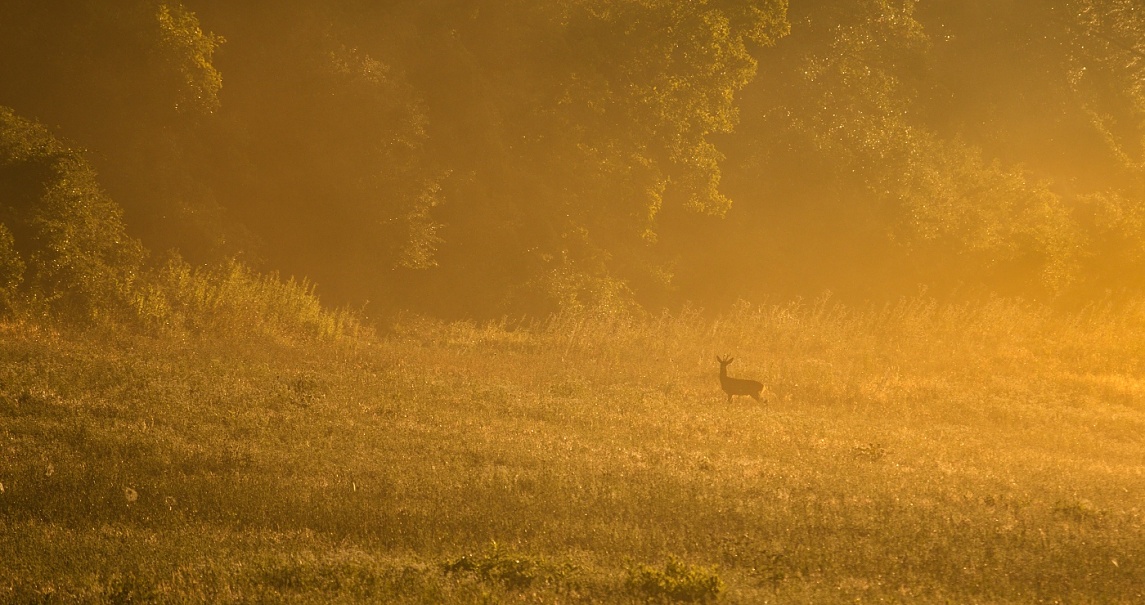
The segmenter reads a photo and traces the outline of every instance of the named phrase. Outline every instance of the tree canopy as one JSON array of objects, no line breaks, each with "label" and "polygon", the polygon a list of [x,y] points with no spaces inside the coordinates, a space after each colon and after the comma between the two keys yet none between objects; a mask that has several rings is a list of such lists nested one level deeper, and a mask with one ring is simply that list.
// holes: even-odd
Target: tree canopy
[{"label": "tree canopy", "polygon": [[[211,0],[52,3],[15,0],[0,9],[0,97],[4,170],[0,207],[0,291],[64,291],[63,280],[125,284],[143,262],[142,249],[177,250],[194,265],[231,259],[313,281],[335,302],[378,309],[409,308],[450,315],[537,313],[563,307],[701,304],[822,292],[876,300],[924,285],[939,293],[980,290],[1058,300],[1141,294],[1145,273],[1145,17],[1132,0],[938,0],[842,0],[788,5],[785,0],[557,0],[304,1],[239,3]],[[31,216],[56,216],[59,229],[89,229],[91,236],[57,238],[79,248],[58,257],[94,262],[69,274],[45,261],[49,223]]]}]

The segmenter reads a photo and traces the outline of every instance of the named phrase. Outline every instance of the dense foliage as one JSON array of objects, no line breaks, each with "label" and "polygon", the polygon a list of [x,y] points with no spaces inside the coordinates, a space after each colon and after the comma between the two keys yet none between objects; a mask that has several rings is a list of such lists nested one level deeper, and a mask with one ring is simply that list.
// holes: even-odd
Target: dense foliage
[{"label": "dense foliage", "polygon": [[[142,249],[139,243],[126,235],[119,207],[107,197],[99,185],[94,171],[80,153],[61,144],[41,126],[18,117],[9,109],[0,107],[0,275],[0,290],[9,307],[15,298],[26,299],[34,310],[89,317],[116,310],[125,305],[142,259]],[[26,296],[18,297],[23,283]]]},{"label": "dense foliage", "polygon": [[[333,301],[378,310],[413,307],[441,314],[483,315],[587,306],[722,304],[823,291],[873,300],[926,285],[934,292],[989,290],[1062,301],[1140,292],[1145,285],[1145,19],[1130,0],[964,1],[869,0],[803,3],[788,9],[785,0],[634,0],[292,1],[250,4],[216,0],[79,2],[65,11],[51,3],[17,0],[0,7],[0,96],[7,122],[26,121],[69,141],[70,164],[41,175],[46,189],[61,170],[79,171],[93,211],[116,200],[129,233],[154,251],[175,248],[194,265],[238,258],[251,266],[315,281]],[[18,275],[43,282],[46,269],[21,251],[33,245],[10,216],[0,234],[0,290],[8,301]],[[130,280],[134,259],[91,250],[100,263],[122,262],[118,284]],[[5,173],[4,188],[28,187],[29,173]],[[125,242],[109,224],[104,239]]]}]

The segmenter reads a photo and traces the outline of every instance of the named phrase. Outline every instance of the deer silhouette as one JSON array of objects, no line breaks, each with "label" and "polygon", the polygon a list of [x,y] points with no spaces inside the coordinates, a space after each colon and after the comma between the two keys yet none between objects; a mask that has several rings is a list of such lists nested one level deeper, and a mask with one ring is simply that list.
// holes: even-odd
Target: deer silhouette
[{"label": "deer silhouette", "polygon": [[731,403],[734,395],[744,395],[749,396],[758,401],[763,401],[760,396],[763,386],[759,381],[728,377],[727,373],[727,366],[735,360],[731,357],[723,358],[717,356],[716,359],[720,364],[720,381],[722,389],[728,396],[728,403]]}]

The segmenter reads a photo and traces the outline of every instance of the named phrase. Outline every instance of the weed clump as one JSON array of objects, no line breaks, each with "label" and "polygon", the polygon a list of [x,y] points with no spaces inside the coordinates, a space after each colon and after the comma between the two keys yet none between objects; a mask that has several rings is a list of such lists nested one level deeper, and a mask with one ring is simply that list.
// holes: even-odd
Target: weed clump
[{"label": "weed clump", "polygon": [[671,556],[662,569],[646,565],[641,565],[629,570],[627,586],[632,593],[652,601],[663,602],[707,602],[716,599],[723,590],[724,586],[715,569],[689,565]]},{"label": "weed clump", "polygon": [[484,582],[500,584],[509,589],[522,589],[531,587],[536,583],[556,583],[564,579],[570,570],[570,566],[557,566],[542,559],[503,551],[495,542],[488,553],[478,555],[468,554],[442,563],[442,570],[446,575],[469,574]]}]

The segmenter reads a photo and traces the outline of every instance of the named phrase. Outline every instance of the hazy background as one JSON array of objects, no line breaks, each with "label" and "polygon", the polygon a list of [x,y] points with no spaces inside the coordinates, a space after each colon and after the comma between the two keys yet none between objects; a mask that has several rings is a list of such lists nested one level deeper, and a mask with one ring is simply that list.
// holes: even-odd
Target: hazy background
[{"label": "hazy background", "polygon": [[[217,1],[5,0],[0,9],[0,105],[8,107],[7,149],[47,149],[37,141],[58,140],[58,150],[80,150],[107,202],[122,208],[122,223],[155,265],[175,250],[194,266],[235,258],[252,269],[312,280],[324,301],[380,314],[407,307],[446,317],[544,313],[562,307],[691,304],[719,309],[735,301],[819,296],[826,289],[847,300],[883,300],[926,287],[933,296],[966,296],[994,292],[1065,304],[1141,294],[1145,279],[1145,16],[1134,0],[863,0],[796,2],[617,0]],[[6,163],[0,219],[26,262],[39,246],[20,234],[38,199],[26,163]]]},{"label": "hazy background", "polygon": [[[856,0],[791,3],[775,0],[335,0],[0,0],[0,554],[0,602],[580,603],[717,602],[1145,603],[1145,45],[1142,0]],[[717,356],[734,356],[729,376],[762,382],[764,402],[723,393]]]}]

